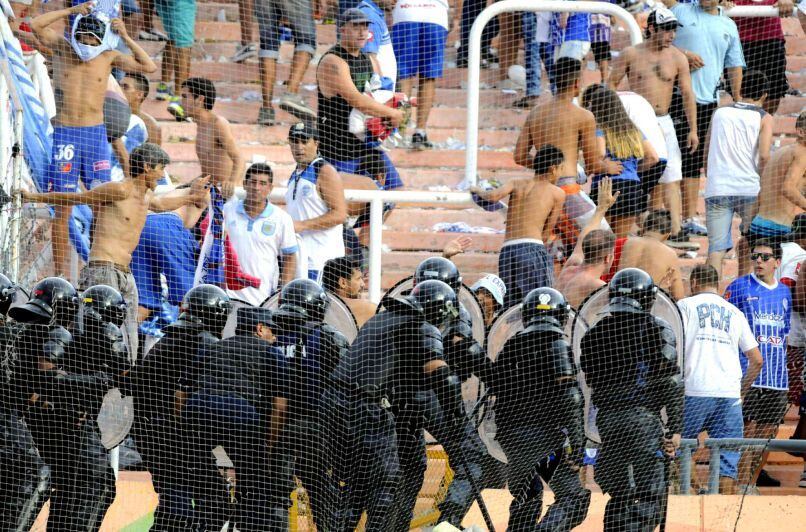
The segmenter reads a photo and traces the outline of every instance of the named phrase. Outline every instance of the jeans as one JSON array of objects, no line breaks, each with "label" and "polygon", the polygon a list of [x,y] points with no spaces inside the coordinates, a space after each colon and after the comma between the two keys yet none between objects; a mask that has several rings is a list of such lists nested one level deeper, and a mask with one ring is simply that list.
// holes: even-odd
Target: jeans
[{"label": "jeans", "polygon": [[750,224],[753,211],[757,200],[756,196],[714,196],[705,199],[706,213],[706,224],[708,231],[708,253],[730,250],[734,245],[732,238],[732,225],[734,213],[739,215],[741,219],[740,232],[745,233]]},{"label": "jeans", "polygon": [[522,16],[522,28],[524,43],[526,74],[526,96],[539,96],[542,92],[541,79],[542,75],[541,60],[545,67],[548,75],[552,90],[554,87],[553,64],[553,45],[549,42],[539,42],[535,41],[535,34],[537,23],[537,18],[535,13],[531,12],[524,12]]}]

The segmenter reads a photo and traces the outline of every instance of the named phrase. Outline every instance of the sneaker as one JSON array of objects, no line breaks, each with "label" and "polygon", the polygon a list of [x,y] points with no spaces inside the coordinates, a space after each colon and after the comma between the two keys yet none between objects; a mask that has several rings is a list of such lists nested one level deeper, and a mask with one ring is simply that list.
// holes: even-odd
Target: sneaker
[{"label": "sneaker", "polygon": [[799,487],[802,488],[806,488],[806,469],[802,474],[799,483]]},{"label": "sneaker", "polygon": [[416,132],[412,135],[411,142],[411,148],[417,150],[422,150],[431,149],[435,146],[428,139],[426,133],[422,132]]},{"label": "sneaker", "polygon": [[539,98],[538,96],[525,96],[517,100],[512,104],[512,107],[518,109],[531,109],[532,106],[536,104]]},{"label": "sneaker", "polygon": [[770,476],[766,471],[762,469],[761,473],[760,473],[755,486],[762,487],[780,487],[782,482]]},{"label": "sneaker", "polygon": [[238,46],[235,53],[232,57],[231,60],[236,63],[240,63],[252,57],[256,57],[258,54],[258,50],[256,45],[252,43],[247,44]]},{"label": "sneaker", "polygon": [[500,80],[495,83],[495,88],[502,90],[506,90],[515,91],[523,90],[525,88],[523,85],[516,82],[511,79],[507,78],[508,79]]},{"label": "sneaker", "polygon": [[700,222],[695,218],[689,218],[683,221],[683,229],[687,234],[691,234],[701,236],[707,236],[707,228]]},{"label": "sneaker", "polygon": [[177,98],[170,87],[166,83],[160,82],[157,86],[155,99],[162,101],[171,101],[173,98]]},{"label": "sneaker", "polygon": [[168,36],[164,33],[156,29],[152,28],[147,30],[146,29],[142,30],[138,33],[138,39],[143,41],[164,42],[169,40]]},{"label": "sneaker", "polygon": [[263,126],[272,126],[276,124],[275,115],[275,111],[273,107],[260,107],[259,114],[257,120],[257,124]]},{"label": "sneaker", "polygon": [[280,98],[279,105],[280,109],[293,115],[300,120],[316,120],[316,114],[310,107],[301,95],[293,93],[286,93]]},{"label": "sneaker", "polygon": [[666,241],[666,245],[675,249],[688,250],[697,250],[701,247],[699,243],[690,241],[690,237],[682,229],[678,234],[670,236]]},{"label": "sneaker", "polygon": [[181,105],[178,97],[174,96],[168,100],[169,102],[167,109],[170,114],[174,116],[175,120],[178,122],[182,122],[189,121],[184,109]]}]

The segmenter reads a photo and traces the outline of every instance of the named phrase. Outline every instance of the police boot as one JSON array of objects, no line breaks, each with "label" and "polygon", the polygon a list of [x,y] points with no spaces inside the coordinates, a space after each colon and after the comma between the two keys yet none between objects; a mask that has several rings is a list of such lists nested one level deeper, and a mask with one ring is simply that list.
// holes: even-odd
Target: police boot
[{"label": "police boot", "polygon": [[572,496],[563,496],[557,495],[555,503],[551,505],[535,531],[556,532],[566,532],[571,530],[583,522],[587,514],[591,498],[591,494],[590,490],[585,489]]}]

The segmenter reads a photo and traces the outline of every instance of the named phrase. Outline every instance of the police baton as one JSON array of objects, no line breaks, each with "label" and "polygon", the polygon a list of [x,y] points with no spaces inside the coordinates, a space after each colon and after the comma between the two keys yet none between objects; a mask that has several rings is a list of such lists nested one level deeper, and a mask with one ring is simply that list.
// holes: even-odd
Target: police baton
[{"label": "police baton", "polygon": [[[487,528],[491,532],[495,531],[494,525],[482,496],[481,491],[476,481],[468,464],[463,450],[460,446],[456,446],[455,458],[449,455],[449,460],[456,458],[459,466],[465,470],[473,491],[476,500],[478,504]],[[463,430],[461,423],[469,421],[465,416],[456,419],[456,424],[457,430]]]},{"label": "police baton", "polygon": [[659,452],[664,461],[664,476],[663,480],[664,490],[660,511],[660,519],[659,532],[666,532],[667,519],[668,515],[668,509],[669,495],[671,480],[672,465],[676,457],[676,454],[673,458],[661,450]]}]

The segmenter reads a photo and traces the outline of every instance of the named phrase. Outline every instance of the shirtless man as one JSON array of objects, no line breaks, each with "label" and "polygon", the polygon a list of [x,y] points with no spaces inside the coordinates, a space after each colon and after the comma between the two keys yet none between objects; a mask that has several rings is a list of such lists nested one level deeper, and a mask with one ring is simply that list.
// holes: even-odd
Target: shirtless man
[{"label": "shirtless man", "polygon": [[580,233],[576,248],[563,266],[554,287],[563,294],[568,302],[573,308],[578,309],[584,300],[595,290],[606,284],[601,278],[609,271],[614,259],[615,236],[611,231],[599,229],[601,221],[610,207],[614,204],[619,193],[612,195],[612,183],[610,178],[604,178],[601,182],[599,188],[598,204],[595,213]]},{"label": "shirtless man", "polygon": [[615,257],[609,273],[602,279],[608,282],[616,272],[628,268],[638,268],[647,272],[652,278],[656,285],[669,291],[676,301],[686,296],[676,252],[664,243],[671,234],[671,218],[668,210],[650,211],[645,218],[638,236],[632,236],[616,240]]},{"label": "shirtless man", "polygon": [[165,165],[169,163],[169,157],[161,148],[153,144],[145,143],[131,152],[130,163],[132,178],[117,182],[105,183],[89,191],[79,192],[51,192],[47,193],[21,192],[23,201],[47,203],[67,207],[84,204],[91,206],[95,214],[95,227],[89,261],[82,271],[79,282],[80,289],[99,284],[105,284],[116,288],[124,297],[127,303],[127,315],[124,327],[132,358],[137,357],[137,324],[138,294],[134,279],[129,268],[133,251],[138,244],[148,211],[164,211],[173,210],[185,205],[199,202],[201,197],[206,195],[207,178],[194,181],[194,187],[185,191],[155,197],[153,192],[157,182],[163,175]]},{"label": "shirtless man", "polygon": [[682,178],[682,158],[672,119],[669,113],[675,83],[679,86],[682,94],[686,118],[690,128],[687,140],[687,150],[696,150],[699,144],[696,125],[696,100],[692,87],[688,61],[683,53],[672,45],[679,23],[674,13],[660,5],[648,15],[646,35],[647,40],[635,46],[626,47],[614,62],[608,84],[615,90],[626,74],[632,91],[644,97],[652,105],[666,142],[668,154],[667,165],[659,181],[662,187],[664,201],[672,216],[672,239],[686,239],[681,230],[682,212],[680,185]]},{"label": "shirtless man", "polygon": [[359,328],[376,313],[377,305],[368,300],[361,297],[365,285],[363,275],[359,266],[348,257],[340,257],[326,261],[322,275],[322,284],[325,290],[338,296],[344,301],[353,313]]},{"label": "shirtless man", "polygon": [[[94,2],[88,2],[76,6],[43,14],[31,20],[32,31],[40,42],[53,51],[53,80],[57,111],[54,121],[52,161],[48,170],[48,190],[59,192],[76,192],[80,178],[87,189],[111,179],[112,153],[104,123],[103,109],[108,80],[113,67],[132,72],[154,72],[157,67],[147,54],[127,33],[123,22],[119,19],[111,20],[111,27],[131,50],[132,56],[122,54],[114,49],[98,52],[106,31],[106,24],[90,14]],[[68,225],[71,209],[65,206],[56,206],[52,229],[52,247],[55,275],[64,274],[68,269]],[[55,22],[65,20],[72,15],[82,15],[71,38],[51,27]]]},{"label": "shirtless man", "polygon": [[240,186],[244,172],[244,161],[236,142],[228,121],[212,111],[216,98],[216,90],[212,82],[204,78],[194,77],[186,80],[181,87],[181,104],[187,115],[197,124],[196,153],[200,163],[202,174],[211,176],[213,184],[220,187],[225,198],[231,197],[235,187]]},{"label": "shirtless man", "polygon": [[[762,238],[774,239],[781,242],[788,236],[794,218],[797,214],[806,210],[806,197],[802,192],[806,170],[806,111],[802,111],[796,121],[797,142],[773,152],[762,173],[758,201],[758,213],[753,219],[747,235],[748,243],[752,248],[753,241]],[[739,271],[740,276],[750,271]]]},{"label": "shirtless man", "polygon": [[553,262],[544,243],[548,241],[561,212],[565,199],[565,192],[555,185],[565,166],[563,152],[556,146],[546,144],[539,148],[531,166],[534,170],[534,177],[530,179],[512,179],[499,188],[484,190],[478,187],[471,187],[470,191],[485,200],[496,202],[508,197],[508,203],[505,240],[499,256],[499,275],[507,289],[504,305],[505,309],[519,303],[533,289],[546,286],[551,287],[553,283]]},{"label": "shirtless man", "polygon": [[147,78],[142,73],[127,73],[121,82],[121,89],[126,97],[130,107],[132,115],[139,117],[145,125],[147,133],[147,140],[158,145],[162,145],[162,130],[155,118],[142,109],[142,105],[149,93],[149,83]]},{"label": "shirtless man", "polygon": [[534,107],[528,116],[515,146],[514,159],[517,164],[532,169],[532,150],[547,144],[555,146],[561,150],[564,157],[557,184],[566,194],[565,214],[574,220],[579,229],[585,225],[588,217],[595,209],[595,205],[581,189],[577,181],[577,171],[578,155],[581,147],[585,163],[585,170],[588,175],[599,174],[619,174],[622,170],[622,163],[602,158],[596,143],[596,123],[592,113],[572,102],[580,93],[581,62],[571,58],[560,58],[555,64],[554,70],[556,85],[555,96]]}]

